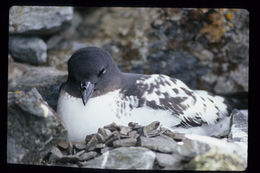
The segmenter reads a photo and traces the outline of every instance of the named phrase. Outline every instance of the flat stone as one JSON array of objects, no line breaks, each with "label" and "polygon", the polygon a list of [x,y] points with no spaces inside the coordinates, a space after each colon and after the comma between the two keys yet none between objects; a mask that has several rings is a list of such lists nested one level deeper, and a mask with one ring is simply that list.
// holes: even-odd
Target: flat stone
[{"label": "flat stone", "polygon": [[130,127],[133,129],[138,129],[142,127],[142,126],[137,123],[133,122],[129,122],[128,125]]},{"label": "flat stone", "polygon": [[120,139],[113,142],[113,147],[123,147],[136,146],[137,139],[133,138],[128,138],[124,139]]},{"label": "flat stone", "polygon": [[84,152],[83,154],[79,155],[80,162],[81,161],[86,161],[91,159],[97,156],[97,152],[91,151],[89,152]]},{"label": "flat stone", "polygon": [[85,163],[83,167],[90,168],[114,169],[152,169],[153,167],[154,161],[156,156],[154,152],[153,152],[148,149],[141,147],[121,147],[106,152],[100,156],[96,158]]},{"label": "flat stone", "polygon": [[146,126],[144,128],[148,134],[155,130],[159,127],[160,123],[159,121],[155,121]]},{"label": "flat stone", "polygon": [[86,149],[86,144],[84,143],[73,143],[73,146],[78,150],[82,150]]},{"label": "flat stone", "polygon": [[138,138],[139,136],[139,135],[138,131],[134,130],[133,130],[129,132],[128,135],[130,138]]},{"label": "flat stone", "polygon": [[159,151],[165,153],[173,153],[178,144],[172,139],[168,137],[163,136],[159,136],[151,138],[143,137],[141,135],[140,140],[140,146],[148,148],[152,150]]},{"label": "flat stone", "polygon": [[112,132],[107,138],[106,137],[105,144],[108,146],[113,146],[113,142],[116,140],[120,139],[120,133],[117,131]]},{"label": "flat stone", "polygon": [[115,131],[119,131],[120,129],[120,127],[114,122],[108,125],[104,126],[104,128],[110,130],[111,132]]},{"label": "flat stone", "polygon": [[105,138],[107,138],[111,133],[111,131],[107,129],[103,128],[99,128],[98,131],[99,135],[100,134]]},{"label": "flat stone", "polygon": [[131,128],[126,126],[119,126],[120,130],[120,134],[125,135],[129,134],[127,133],[131,131]]},{"label": "flat stone", "polygon": [[43,40],[37,37],[30,37],[14,36],[10,36],[9,39],[9,50],[13,58],[18,61],[27,63],[35,65],[39,65],[47,62],[47,46]]},{"label": "flat stone", "polygon": [[86,150],[91,151],[89,150],[94,150],[96,148],[97,144],[103,143],[104,141],[103,136],[102,138],[101,134],[97,133],[98,134],[95,134],[90,138],[91,139],[87,141],[86,139],[87,146],[86,144]]},{"label": "flat stone", "polygon": [[69,146],[69,143],[65,141],[61,141],[58,145],[59,148],[63,150],[67,150]]}]

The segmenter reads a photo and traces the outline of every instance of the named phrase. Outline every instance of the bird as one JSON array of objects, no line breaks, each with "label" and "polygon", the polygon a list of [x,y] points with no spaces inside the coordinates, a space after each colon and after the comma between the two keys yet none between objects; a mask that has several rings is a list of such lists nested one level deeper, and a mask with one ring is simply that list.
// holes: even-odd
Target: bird
[{"label": "bird", "polygon": [[163,74],[142,74],[122,72],[118,67],[113,59],[112,55],[102,48],[91,46],[79,49],[73,54],[68,61],[68,74],[67,81],[62,84],[60,88],[57,106],[57,112],[64,124],[68,132],[68,140],[74,142],[81,142],[85,140],[86,135],[96,133],[98,129],[114,122],[117,124],[126,125],[130,122],[135,122],[142,125],[146,125],[154,121],[158,121],[166,128],[179,133],[191,133],[210,136],[215,136],[228,133],[230,125],[230,117],[231,107],[225,98],[203,90],[193,90],[180,80]]}]

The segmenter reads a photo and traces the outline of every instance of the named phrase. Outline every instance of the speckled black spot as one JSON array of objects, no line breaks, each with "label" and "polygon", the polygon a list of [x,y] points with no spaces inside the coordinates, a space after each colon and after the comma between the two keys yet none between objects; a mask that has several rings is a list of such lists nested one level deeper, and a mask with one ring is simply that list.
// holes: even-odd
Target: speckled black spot
[{"label": "speckled black spot", "polygon": [[186,89],[187,88],[180,87],[185,93],[193,98],[194,102],[194,104],[195,104],[197,100],[193,92]]},{"label": "speckled black spot", "polygon": [[173,88],[173,90],[177,95],[179,92],[177,88]]},{"label": "speckled black spot", "polygon": [[208,98],[208,100],[213,103],[215,102],[212,100],[213,99]]},{"label": "speckled black spot", "polygon": [[173,78],[170,78],[171,81],[175,84],[177,84],[177,79]]},{"label": "speckled black spot", "polygon": [[158,95],[161,95],[161,92],[158,90],[154,92]]}]

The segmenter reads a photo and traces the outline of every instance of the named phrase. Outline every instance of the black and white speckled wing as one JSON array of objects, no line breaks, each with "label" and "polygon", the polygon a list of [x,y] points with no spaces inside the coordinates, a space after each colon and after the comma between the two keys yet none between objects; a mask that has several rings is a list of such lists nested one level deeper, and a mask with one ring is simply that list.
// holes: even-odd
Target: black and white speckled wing
[{"label": "black and white speckled wing", "polygon": [[152,109],[170,111],[171,115],[178,119],[177,123],[172,126],[179,127],[191,127],[200,126],[203,124],[214,124],[221,119],[229,115],[228,106],[223,98],[219,96],[214,96],[206,91],[198,90],[192,90],[188,87],[181,81],[177,79],[169,77],[165,75],[158,75],[145,75],[136,81],[135,86],[130,89],[124,93],[127,96],[134,96],[138,102],[137,104],[135,100],[135,107],[151,107]]}]

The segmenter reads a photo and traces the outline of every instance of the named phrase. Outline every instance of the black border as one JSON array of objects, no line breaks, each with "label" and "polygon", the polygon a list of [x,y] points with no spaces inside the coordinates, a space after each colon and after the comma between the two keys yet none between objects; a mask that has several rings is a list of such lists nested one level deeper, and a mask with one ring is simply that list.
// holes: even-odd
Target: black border
[{"label": "black border", "polygon": [[[0,112],[0,128],[1,132],[0,137],[0,164],[1,172],[24,172],[22,171],[31,172],[73,172],[135,172],[137,171],[121,170],[112,170],[90,169],[82,168],[60,167],[54,167],[30,165],[12,164],[6,164],[7,138],[7,94],[8,88],[7,84],[8,66],[8,61],[7,57],[8,53],[8,36],[9,8],[14,5],[39,6],[75,6],[98,7],[163,7],[186,8],[231,8],[248,9],[250,17],[249,38],[249,60],[249,116],[249,127],[248,150],[248,167],[244,172],[253,172],[258,158],[256,158],[257,154],[255,152],[258,135],[256,128],[257,124],[253,124],[258,122],[256,119],[259,113],[256,109],[255,102],[252,97],[256,97],[256,93],[258,88],[255,81],[257,72],[253,72],[257,69],[257,63],[256,61],[258,57],[256,51],[257,41],[255,35],[257,31],[256,27],[257,23],[256,16],[256,10],[251,2],[244,0],[177,0],[120,0],[91,0],[68,0],[66,1],[60,0],[9,0],[5,6],[1,5],[1,26],[2,41],[1,52],[3,53],[0,64],[1,70],[0,77],[1,81],[0,88],[0,101],[1,105]],[[141,170],[136,172],[195,172],[193,171],[158,171],[154,170],[146,171]],[[202,171],[205,172],[213,172],[211,171]]]}]

